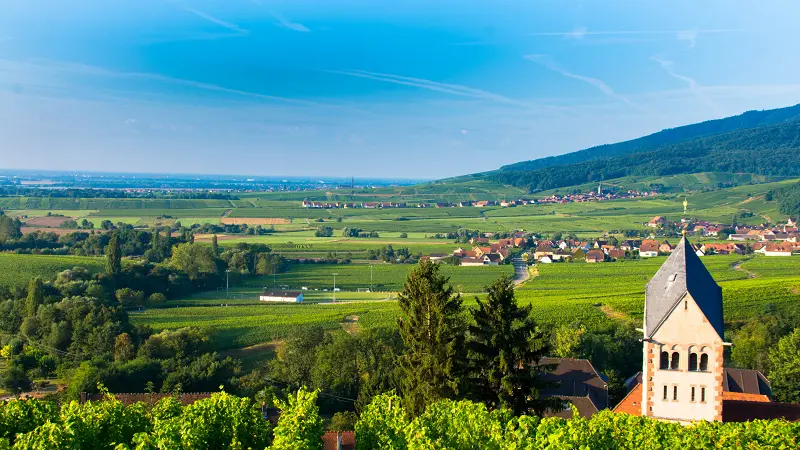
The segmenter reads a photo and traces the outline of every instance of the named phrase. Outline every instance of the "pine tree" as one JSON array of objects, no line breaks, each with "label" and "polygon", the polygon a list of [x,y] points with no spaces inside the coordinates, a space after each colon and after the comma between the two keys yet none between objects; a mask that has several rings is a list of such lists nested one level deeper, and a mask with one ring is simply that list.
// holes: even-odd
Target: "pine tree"
[{"label": "pine tree", "polygon": [[400,333],[405,344],[405,352],[399,359],[400,387],[402,391],[406,408],[414,415],[422,413],[427,405],[444,398],[453,398],[458,394],[466,361],[464,342],[466,327],[462,312],[462,300],[459,294],[455,294],[447,278],[439,273],[439,265],[425,261],[407,275],[403,291],[397,296],[402,313],[399,323]]},{"label": "pine tree", "polygon": [[212,237],[212,241],[211,246],[212,244],[212,250],[215,257],[218,257],[220,253],[219,252],[218,239],[216,234],[215,233]]},{"label": "pine tree", "polygon": [[26,314],[28,317],[35,316],[38,309],[38,306],[44,303],[44,287],[41,278],[37,277],[29,281],[27,296],[25,304]]},{"label": "pine tree", "polygon": [[115,231],[112,235],[108,245],[106,248],[107,262],[107,274],[114,276],[121,274],[121,251],[118,236]]},{"label": "pine tree", "polygon": [[513,281],[509,278],[500,278],[489,287],[486,301],[477,300],[478,307],[470,311],[476,324],[469,327],[469,338],[467,345],[469,352],[469,393],[475,400],[483,402],[490,408],[506,408],[518,415],[532,411],[541,415],[546,409],[559,406],[559,401],[538,399],[540,390],[547,385],[542,378],[543,371],[548,368],[538,366],[539,360],[549,352],[548,340],[531,317],[531,306],[519,307],[515,298]]}]

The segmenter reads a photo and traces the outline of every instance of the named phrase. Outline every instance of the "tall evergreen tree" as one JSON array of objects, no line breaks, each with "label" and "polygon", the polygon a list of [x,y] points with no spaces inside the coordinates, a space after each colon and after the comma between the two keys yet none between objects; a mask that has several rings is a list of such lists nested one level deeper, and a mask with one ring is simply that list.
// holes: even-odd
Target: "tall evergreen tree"
[{"label": "tall evergreen tree", "polygon": [[115,276],[120,274],[122,269],[121,264],[121,252],[118,234],[113,232],[108,245],[106,248],[107,264],[107,273],[110,275]]},{"label": "tall evergreen tree", "polygon": [[459,393],[466,357],[464,343],[466,326],[462,312],[462,300],[459,294],[454,293],[448,278],[440,274],[439,265],[429,262],[424,262],[409,273],[398,299],[402,314],[399,320],[399,329],[406,348],[404,353],[399,359],[399,382],[407,410],[416,415],[422,413],[427,405],[444,398],[453,398]]},{"label": "tall evergreen tree", "polygon": [[484,403],[490,408],[508,408],[518,415],[531,412],[542,414],[546,409],[559,406],[559,401],[539,399],[540,390],[548,384],[541,378],[546,367],[538,366],[539,360],[549,352],[548,340],[531,317],[531,306],[519,307],[515,298],[513,281],[509,278],[500,278],[489,287],[486,301],[477,300],[478,308],[470,310],[476,325],[470,325],[467,346],[469,353],[469,395]]},{"label": "tall evergreen tree", "polygon": [[212,239],[212,250],[215,257],[217,257],[221,254],[219,252],[218,239],[216,234],[213,234]]},{"label": "tall evergreen tree", "polygon": [[37,277],[29,281],[27,296],[25,304],[26,314],[28,316],[35,316],[38,309],[38,306],[44,303],[44,286],[41,278]]}]

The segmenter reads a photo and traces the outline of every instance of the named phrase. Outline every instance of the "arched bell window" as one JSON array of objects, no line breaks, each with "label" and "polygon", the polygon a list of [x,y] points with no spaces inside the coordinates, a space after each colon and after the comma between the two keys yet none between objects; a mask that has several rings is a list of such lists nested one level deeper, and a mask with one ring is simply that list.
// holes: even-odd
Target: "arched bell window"
[{"label": "arched bell window", "polygon": [[708,363],[709,359],[708,354],[703,353],[700,357],[699,370],[702,371],[708,371]]},{"label": "arched bell window", "polygon": [[689,356],[689,365],[688,370],[691,371],[697,371],[698,369],[698,354],[696,353],[690,353]]},{"label": "arched bell window", "polygon": [[660,369],[664,370],[669,369],[669,353],[665,351],[662,351],[660,357]]},{"label": "arched bell window", "polygon": [[672,355],[670,363],[670,369],[673,370],[678,370],[679,368],[679,364],[680,356],[679,352],[673,352]]}]

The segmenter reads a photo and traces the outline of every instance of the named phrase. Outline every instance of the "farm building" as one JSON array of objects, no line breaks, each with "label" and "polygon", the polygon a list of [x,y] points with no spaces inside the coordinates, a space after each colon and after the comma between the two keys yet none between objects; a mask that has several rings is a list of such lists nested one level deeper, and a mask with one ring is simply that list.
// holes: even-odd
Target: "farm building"
[{"label": "farm building", "polygon": [[265,291],[260,295],[259,299],[260,301],[277,302],[285,302],[298,303],[303,302],[304,296],[302,292],[298,291],[293,291],[273,290],[271,291]]}]

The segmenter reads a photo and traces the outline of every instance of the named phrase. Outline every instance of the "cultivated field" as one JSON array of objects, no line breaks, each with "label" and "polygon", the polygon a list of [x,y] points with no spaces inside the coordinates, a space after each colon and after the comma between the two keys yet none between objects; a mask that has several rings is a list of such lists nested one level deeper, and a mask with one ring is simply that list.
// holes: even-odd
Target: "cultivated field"
[{"label": "cultivated field", "polygon": [[[224,290],[169,302],[166,309],[151,309],[133,316],[134,322],[150,325],[157,329],[196,325],[213,331],[219,348],[243,347],[285,337],[299,330],[318,325],[330,330],[340,329],[345,317],[356,315],[361,328],[394,326],[399,313],[394,293],[364,293],[342,292],[335,293],[340,304],[330,304],[333,292],[307,291],[309,304],[301,305],[260,304],[256,299],[260,288],[254,286],[231,289],[231,297],[226,297]],[[648,259],[602,264],[568,263],[543,265],[533,269],[535,276],[516,290],[520,303],[533,305],[534,315],[540,322],[557,326],[583,324],[591,327],[614,321],[630,321],[638,327],[642,319],[645,286],[666,258]],[[725,320],[730,323],[759,316],[766,309],[788,309],[800,306],[800,258],[783,258],[728,256],[705,256],[703,261],[723,289]],[[332,287],[332,267],[318,266],[301,266],[301,270],[277,277],[279,285],[283,279],[319,280],[320,286]],[[334,269],[343,276],[337,276],[337,288],[341,279],[359,279],[352,287],[365,282],[363,266],[339,266]],[[466,306],[474,305],[474,295],[464,295]],[[386,266],[395,278],[400,276],[397,266]],[[489,281],[494,274],[485,273],[480,275]],[[262,280],[271,287],[271,276]]]},{"label": "cultivated field", "polygon": [[13,254],[9,253],[0,253],[0,287],[25,287],[32,278],[39,277],[48,280],[54,277],[58,272],[78,266],[84,267],[93,272],[104,270],[105,266],[105,258],[70,256]]}]

